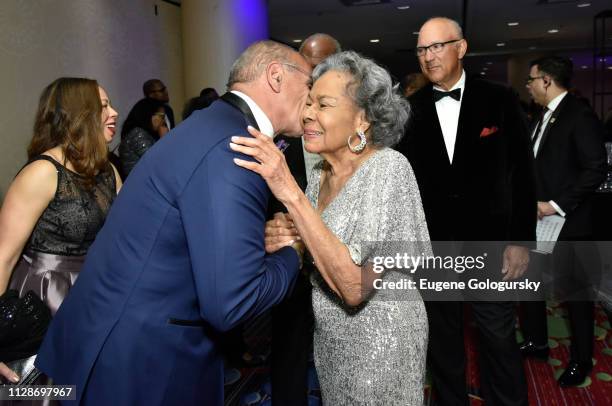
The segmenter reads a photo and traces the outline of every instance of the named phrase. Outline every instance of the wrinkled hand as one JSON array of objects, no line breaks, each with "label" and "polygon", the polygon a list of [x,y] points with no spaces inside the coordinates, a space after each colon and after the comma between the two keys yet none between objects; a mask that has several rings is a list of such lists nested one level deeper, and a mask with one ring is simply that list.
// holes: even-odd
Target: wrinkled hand
[{"label": "wrinkled hand", "polygon": [[266,223],[265,232],[265,249],[267,253],[273,253],[286,246],[290,246],[301,240],[301,239],[293,223],[289,214],[278,212],[280,213],[275,213],[273,219]]},{"label": "wrinkled hand", "polygon": [[542,220],[543,217],[555,214],[557,213],[554,207],[548,202],[538,201],[537,205],[538,217],[539,220]]},{"label": "wrinkled hand", "polygon": [[503,281],[514,280],[519,278],[526,272],[529,262],[529,249],[525,247],[513,245],[509,245],[504,249],[502,274],[504,274]]},{"label": "wrinkled hand", "polygon": [[2,362],[0,362],[0,376],[11,382],[15,383],[19,382],[19,376],[14,372],[10,369]]},{"label": "wrinkled hand", "polygon": [[264,178],[275,197],[282,203],[286,203],[298,195],[301,191],[290,171],[287,165],[284,155],[276,146],[271,138],[263,134],[249,125],[248,130],[254,138],[235,136],[231,138],[230,148],[235,151],[253,157],[257,162],[248,161],[237,158],[234,158],[234,163],[239,166],[250,170],[257,173]]}]

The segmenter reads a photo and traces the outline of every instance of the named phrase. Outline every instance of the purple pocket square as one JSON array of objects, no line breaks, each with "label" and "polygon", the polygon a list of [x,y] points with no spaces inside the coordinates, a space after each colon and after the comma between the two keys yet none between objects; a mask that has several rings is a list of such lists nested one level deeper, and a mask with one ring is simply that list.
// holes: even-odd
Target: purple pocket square
[{"label": "purple pocket square", "polygon": [[288,148],[290,144],[284,140],[282,139],[276,143],[276,145],[280,151],[284,153],[287,148]]}]

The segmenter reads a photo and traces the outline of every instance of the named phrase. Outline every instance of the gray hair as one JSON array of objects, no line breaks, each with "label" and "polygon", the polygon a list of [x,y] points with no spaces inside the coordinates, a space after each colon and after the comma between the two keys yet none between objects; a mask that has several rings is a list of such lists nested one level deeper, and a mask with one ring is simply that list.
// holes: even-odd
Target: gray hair
[{"label": "gray hair", "polygon": [[372,145],[390,147],[398,143],[404,133],[404,128],[410,113],[410,107],[406,99],[399,94],[397,88],[392,85],[392,81],[388,72],[372,60],[362,56],[354,51],[345,51],[330,56],[317,66],[312,74],[314,82],[328,71],[338,71],[348,73],[352,78],[347,85],[347,93],[358,107],[364,110],[367,119],[370,123],[370,133]]},{"label": "gray hair", "polygon": [[232,65],[226,86],[229,90],[235,83],[247,83],[255,80],[260,76],[268,64],[274,61],[282,63],[292,63],[290,59],[291,53],[295,53],[295,50],[288,46],[271,40],[264,40],[253,43],[245,50]]},{"label": "gray hair", "polygon": [[339,41],[330,35],[325,33],[316,33],[311,35],[303,41],[302,42],[299,48],[299,53],[301,54],[306,44],[314,40],[320,39],[327,40],[333,43],[335,48],[334,54],[335,53],[342,52],[342,49],[340,44]]}]

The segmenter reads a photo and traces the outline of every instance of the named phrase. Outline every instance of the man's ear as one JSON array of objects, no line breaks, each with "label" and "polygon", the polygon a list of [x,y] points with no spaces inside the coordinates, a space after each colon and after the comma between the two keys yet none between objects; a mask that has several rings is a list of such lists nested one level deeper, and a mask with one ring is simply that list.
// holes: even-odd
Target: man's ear
[{"label": "man's ear", "polygon": [[458,42],[458,59],[461,60],[463,59],[466,53],[468,48],[468,44],[466,39],[462,39],[462,40]]},{"label": "man's ear", "polygon": [[266,66],[266,76],[267,82],[272,89],[276,93],[280,93],[281,88],[281,84],[283,80],[284,72],[282,68],[282,64],[278,62],[272,62]]}]

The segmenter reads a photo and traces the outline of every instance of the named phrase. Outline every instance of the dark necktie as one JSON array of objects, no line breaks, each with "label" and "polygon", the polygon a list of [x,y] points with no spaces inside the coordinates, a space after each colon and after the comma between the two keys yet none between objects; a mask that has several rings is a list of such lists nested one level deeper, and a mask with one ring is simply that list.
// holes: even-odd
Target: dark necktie
[{"label": "dark necktie", "polygon": [[446,92],[433,89],[433,94],[434,102],[436,102],[447,96],[451,97],[452,98],[457,101],[460,101],[461,97],[461,88],[458,88],[451,91]]},{"label": "dark necktie", "polygon": [[542,128],[543,124],[545,115],[549,108],[545,107],[544,107],[541,113],[540,118],[537,124],[536,129],[534,133],[531,141],[532,149],[534,148],[537,141],[540,137],[540,132],[544,129]]}]

